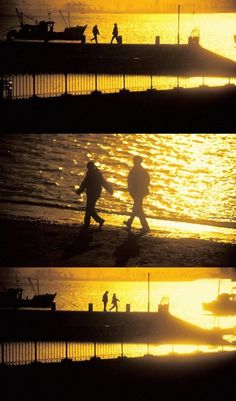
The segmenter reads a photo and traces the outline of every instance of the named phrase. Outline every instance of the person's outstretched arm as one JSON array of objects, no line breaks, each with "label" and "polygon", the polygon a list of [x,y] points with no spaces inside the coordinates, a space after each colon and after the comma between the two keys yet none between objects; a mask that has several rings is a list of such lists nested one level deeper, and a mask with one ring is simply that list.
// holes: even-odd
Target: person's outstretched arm
[{"label": "person's outstretched arm", "polygon": [[77,189],[76,190],[77,195],[79,195],[85,191],[87,184],[87,175],[82,182],[79,188]]},{"label": "person's outstretched arm", "polygon": [[112,195],[113,193],[113,189],[110,183],[104,179],[104,178],[101,174],[101,183],[105,190]]}]

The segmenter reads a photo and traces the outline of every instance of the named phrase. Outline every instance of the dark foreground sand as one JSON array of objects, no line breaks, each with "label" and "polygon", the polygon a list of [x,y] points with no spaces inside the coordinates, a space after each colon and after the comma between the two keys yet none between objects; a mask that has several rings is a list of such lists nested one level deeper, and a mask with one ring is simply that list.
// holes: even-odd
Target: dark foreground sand
[{"label": "dark foreground sand", "polygon": [[107,360],[98,360],[74,363],[34,364],[20,367],[8,366],[0,366],[2,400],[7,401],[72,401],[76,400],[87,401],[147,401],[151,400],[172,401],[230,401],[234,399],[236,376],[236,357],[235,353],[224,352],[217,354],[182,356],[153,357],[149,356],[142,358]]},{"label": "dark foreground sand", "polygon": [[112,226],[107,226],[100,232],[93,230],[86,234],[82,232],[80,225],[53,224],[48,222],[25,220],[13,220],[5,218],[1,220],[0,248],[1,256],[1,266],[22,267],[109,267],[117,266],[150,267],[236,267],[236,245],[208,240],[185,238],[178,239],[168,238],[159,238],[150,234],[141,236],[138,231],[132,236],[125,229]]}]

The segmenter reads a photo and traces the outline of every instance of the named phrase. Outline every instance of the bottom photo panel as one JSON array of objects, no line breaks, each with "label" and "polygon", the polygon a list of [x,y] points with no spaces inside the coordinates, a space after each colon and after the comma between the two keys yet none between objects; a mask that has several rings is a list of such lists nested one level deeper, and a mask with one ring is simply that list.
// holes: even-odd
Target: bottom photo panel
[{"label": "bottom photo panel", "polygon": [[0,273],[0,359],[1,391],[5,400],[31,401],[52,400],[155,400],[230,400],[236,384],[236,268],[45,268],[1,268]]}]

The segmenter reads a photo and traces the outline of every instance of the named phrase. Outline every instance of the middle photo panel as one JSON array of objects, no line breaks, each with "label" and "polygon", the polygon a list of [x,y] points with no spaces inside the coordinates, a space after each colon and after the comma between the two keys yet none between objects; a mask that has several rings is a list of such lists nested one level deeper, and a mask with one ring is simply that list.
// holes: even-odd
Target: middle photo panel
[{"label": "middle photo panel", "polygon": [[6,154],[1,175],[6,185],[0,190],[3,233],[1,241],[3,245],[2,266],[17,267],[37,266],[58,267],[180,267],[235,267],[235,223],[233,214],[235,183],[233,173],[235,167],[236,134],[112,134],[18,134],[2,137],[2,155]]}]

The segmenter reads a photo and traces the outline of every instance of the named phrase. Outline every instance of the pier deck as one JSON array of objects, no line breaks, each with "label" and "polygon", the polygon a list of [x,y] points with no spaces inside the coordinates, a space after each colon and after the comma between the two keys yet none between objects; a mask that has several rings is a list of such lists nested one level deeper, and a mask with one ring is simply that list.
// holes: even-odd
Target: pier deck
[{"label": "pier deck", "polygon": [[0,340],[9,342],[14,341],[64,341],[101,342],[152,343],[167,344],[174,343],[197,344],[210,344],[221,345],[228,344],[222,337],[222,333],[200,328],[192,324],[186,322],[166,312],[92,312],[58,311],[54,312],[48,311],[20,310],[16,311],[12,310],[0,310],[1,327]]},{"label": "pier deck", "polygon": [[1,59],[0,74],[26,74],[49,73],[83,73],[87,74],[91,73],[114,74],[145,74],[191,76],[228,76],[232,77],[236,76],[236,62],[216,54],[198,45],[182,44],[181,45],[171,44],[147,45],[149,44],[125,44],[121,45],[99,44],[98,45],[88,44],[62,43],[2,42],[0,45],[0,55]]}]

